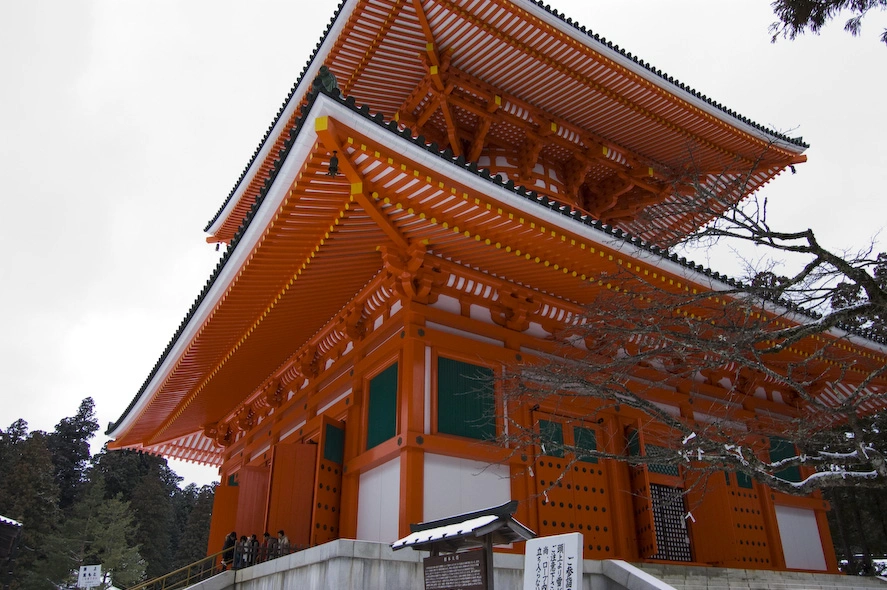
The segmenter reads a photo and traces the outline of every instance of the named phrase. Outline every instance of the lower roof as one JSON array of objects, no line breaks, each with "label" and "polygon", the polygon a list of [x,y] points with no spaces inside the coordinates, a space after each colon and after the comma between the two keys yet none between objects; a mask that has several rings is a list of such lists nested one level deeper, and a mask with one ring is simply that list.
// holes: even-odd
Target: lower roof
[{"label": "lower roof", "polygon": [[[432,256],[582,305],[589,294],[585,276],[598,276],[602,264],[614,266],[624,258],[657,268],[707,289],[730,290],[731,281],[594,220],[575,209],[506,182],[456,158],[431,150],[401,127],[348,101],[321,94],[312,96],[258,199],[207,284],[133,401],[107,433],[116,440],[110,446],[136,448],[203,463],[219,464],[221,451],[202,430],[221,419],[290,360],[291,354],[337,316],[348,302],[383,269],[380,246],[422,245]],[[328,175],[332,151],[355,178]]]}]

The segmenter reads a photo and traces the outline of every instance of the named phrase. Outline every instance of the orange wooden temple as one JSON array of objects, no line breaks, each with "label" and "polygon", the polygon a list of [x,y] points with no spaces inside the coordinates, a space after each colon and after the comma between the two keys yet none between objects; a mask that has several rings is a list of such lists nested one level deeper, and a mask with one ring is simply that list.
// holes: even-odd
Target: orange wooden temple
[{"label": "orange wooden temple", "polygon": [[[560,487],[549,487],[570,457],[520,456],[488,440],[506,428],[503,413],[527,426],[559,427],[565,443],[613,445],[637,419],[608,409],[578,428],[569,407],[506,408],[476,377],[492,377],[546,349],[550,336],[571,322],[600,288],[595,277],[621,267],[656,278],[676,289],[712,289],[712,274],[650,250],[648,244],[667,244],[707,221],[680,208],[681,176],[690,154],[703,182],[755,171],[731,198],[740,199],[804,157],[805,144],[762,128],[697,93],[547,7],[525,0],[345,0],[288,98],[232,192],[207,227],[210,242],[227,243],[227,252],[128,409],[110,429],[111,448],[130,448],[220,467],[209,550],[217,551],[229,529],[248,534],[285,529],[293,544],[316,545],[339,537],[391,542],[409,532],[409,525],[518,499],[518,519],[541,535],[577,530],[585,534],[586,558],[654,559],[735,567],[837,571],[822,499],[787,497],[730,474],[693,499],[695,523],[672,500],[688,485],[684,473],[645,469],[640,481],[623,462],[579,461]],[[745,411],[790,412],[777,391],[747,396]],[[334,73],[344,99],[311,90],[323,63]],[[716,398],[724,382],[703,383]],[[873,363],[885,360],[868,350]]]}]

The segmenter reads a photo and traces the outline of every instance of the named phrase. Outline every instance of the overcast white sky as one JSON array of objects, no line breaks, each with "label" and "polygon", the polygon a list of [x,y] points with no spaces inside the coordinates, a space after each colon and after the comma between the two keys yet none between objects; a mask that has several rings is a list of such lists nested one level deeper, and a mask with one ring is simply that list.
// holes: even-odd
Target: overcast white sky
[{"label": "overcast white sky", "polygon": [[[62,418],[73,414],[83,397],[94,397],[102,430],[122,413],[147,376],[220,257],[201,231],[227,196],[302,69],[337,5],[335,1],[105,0],[12,0],[0,3],[0,313],[3,335],[0,345],[0,429],[23,417],[33,429],[51,429]],[[887,224],[884,188],[887,184],[887,129],[882,106],[887,90],[887,48],[877,40],[887,21],[882,12],[865,20],[862,37],[852,38],[835,22],[822,35],[771,44],[767,28],[773,17],[767,0],[621,0],[549,0],[553,7],[696,89],[763,125],[800,136],[810,143],[809,162],[765,187],[771,214],[786,229],[814,228],[831,246],[861,248]],[[216,472],[176,463],[172,467],[189,481],[208,483]],[[695,259],[724,272],[731,263],[699,254]]]}]

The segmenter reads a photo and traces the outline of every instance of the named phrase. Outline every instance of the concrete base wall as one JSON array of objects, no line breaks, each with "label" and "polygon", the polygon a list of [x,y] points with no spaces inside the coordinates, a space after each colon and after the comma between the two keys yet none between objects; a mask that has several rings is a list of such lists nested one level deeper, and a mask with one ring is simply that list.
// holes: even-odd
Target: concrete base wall
[{"label": "concrete base wall", "polygon": [[[387,544],[363,541],[339,540],[241,570],[224,572],[191,588],[198,590],[422,590],[424,586],[422,562],[427,553],[409,549],[393,552]],[[586,559],[583,563],[584,572],[582,590],[807,590],[814,588],[821,590],[862,590],[887,589],[887,585],[881,579],[809,573],[735,569],[646,563],[640,565],[645,571],[625,562],[616,560],[595,561]],[[494,590],[523,590],[523,556],[512,554],[494,554]]]},{"label": "concrete base wall", "polygon": [[[428,554],[409,549],[393,552],[387,544],[340,539],[332,542],[234,572],[227,572],[191,587],[196,590],[251,590],[421,590],[424,586],[422,560]],[[627,563],[613,560],[603,561],[585,560],[583,564],[584,574],[582,590],[674,590],[672,587]],[[522,590],[524,556],[512,554],[494,554],[494,578],[495,590]]]}]

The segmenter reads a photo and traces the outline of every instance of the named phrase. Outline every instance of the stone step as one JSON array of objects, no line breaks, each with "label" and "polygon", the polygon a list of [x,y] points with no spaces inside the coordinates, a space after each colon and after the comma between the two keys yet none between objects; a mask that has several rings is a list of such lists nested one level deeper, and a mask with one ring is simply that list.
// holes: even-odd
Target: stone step
[{"label": "stone step", "polygon": [[643,563],[634,565],[642,570],[679,590],[846,590],[850,589],[867,590],[876,589],[887,590],[887,583],[879,578],[796,572],[784,572],[765,570],[753,570]]}]

